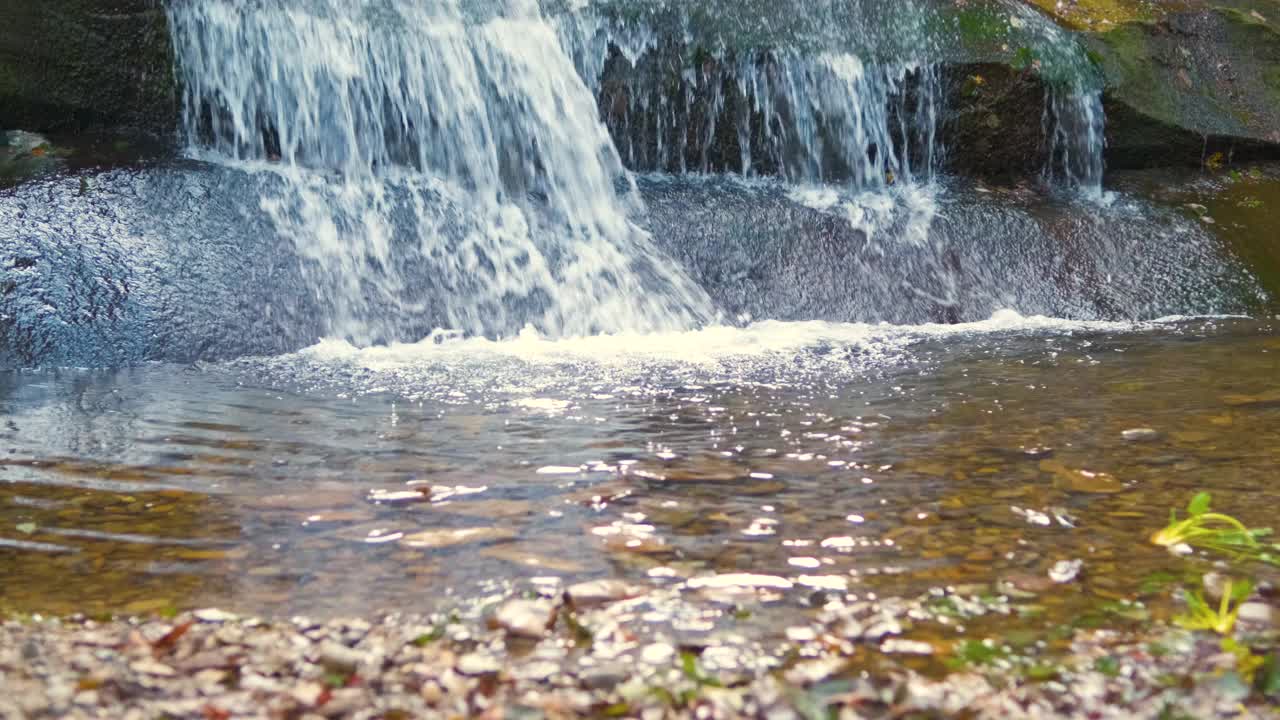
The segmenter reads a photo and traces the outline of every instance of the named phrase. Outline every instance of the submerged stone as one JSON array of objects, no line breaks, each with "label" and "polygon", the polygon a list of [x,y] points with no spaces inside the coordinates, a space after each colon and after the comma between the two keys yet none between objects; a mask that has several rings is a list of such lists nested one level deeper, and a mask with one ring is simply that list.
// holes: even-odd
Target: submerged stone
[{"label": "submerged stone", "polygon": [[501,606],[494,614],[491,620],[492,624],[515,636],[527,638],[540,638],[548,632],[554,622],[557,607],[554,603],[540,600],[511,600]]},{"label": "submerged stone", "polygon": [[1083,567],[1083,561],[1078,559],[1073,560],[1065,560],[1055,563],[1048,571],[1049,578],[1054,582],[1060,584],[1070,583],[1078,577]]},{"label": "submerged stone", "polygon": [[1124,430],[1121,434],[1124,440],[1134,442],[1143,442],[1155,440],[1159,438],[1159,433],[1154,429],[1142,427],[1143,428],[1135,428]]},{"label": "submerged stone", "polygon": [[514,539],[515,534],[512,530],[494,527],[477,527],[426,531],[409,534],[399,538],[399,542],[408,547],[429,549],[449,547],[457,545]]},{"label": "submerged stone", "polygon": [[644,590],[624,581],[618,580],[595,580],[576,584],[569,587],[566,591],[566,597],[577,608],[586,608],[605,604],[634,597],[643,594]]}]

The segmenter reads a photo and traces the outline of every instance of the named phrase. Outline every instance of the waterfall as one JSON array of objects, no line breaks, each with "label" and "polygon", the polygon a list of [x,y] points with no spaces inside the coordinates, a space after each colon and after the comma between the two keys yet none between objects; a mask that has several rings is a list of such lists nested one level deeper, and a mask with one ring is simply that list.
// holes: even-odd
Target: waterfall
[{"label": "waterfall", "polygon": [[796,184],[841,184],[855,191],[879,189],[900,181],[929,180],[943,156],[937,133],[944,101],[939,67],[927,60],[935,42],[925,28],[930,12],[912,0],[905,0],[889,12],[879,4],[850,0],[815,0],[781,18],[777,8],[758,8],[746,19],[742,8],[718,3],[666,8],[639,21],[629,16],[621,20],[602,11],[570,13],[557,18],[566,47],[570,48],[583,76],[595,84],[603,115],[629,168],[645,171],[758,174],[776,175]]},{"label": "waterfall", "polygon": [[406,339],[435,325],[469,333],[511,334],[527,324],[553,336],[689,328],[713,316],[705,295],[654,249],[628,215],[636,203],[607,130],[598,118],[594,97],[561,47],[554,29],[530,2],[478,9],[465,1],[376,0],[176,1],[170,7],[171,24],[185,95],[185,127],[193,156],[277,175],[276,192],[262,201],[282,236],[290,237],[309,264],[316,291],[330,305],[330,332],[362,343]]},{"label": "waterfall", "polygon": [[[438,329],[490,336],[510,336],[528,327],[551,336],[692,329],[720,318],[707,293],[641,229],[643,205],[626,170],[777,175],[822,207],[843,215],[883,253],[898,210],[914,219],[893,241],[921,246],[928,242],[935,205],[931,194],[899,189],[931,185],[945,152],[939,136],[945,93],[941,67],[947,56],[928,4],[907,0],[892,7],[860,0],[812,0],[795,19],[775,10],[756,25],[719,26],[731,17],[750,23],[742,8],[674,4],[515,0],[170,0],[169,15],[185,99],[184,126],[190,155],[252,174],[277,235],[295,247],[327,333],[362,344],[418,339]],[[1044,113],[1048,180],[1100,194],[1103,120],[1099,94],[1086,83],[1050,80]],[[1009,28],[1032,35],[1047,67],[1078,77],[1079,49],[1070,38],[1023,7]],[[835,201],[808,190],[834,187],[844,194]]]},{"label": "waterfall", "polygon": [[1049,88],[1046,93],[1042,125],[1048,149],[1048,158],[1044,172],[1046,180],[1052,185],[1059,185],[1078,190],[1088,198],[1101,198],[1104,167],[1103,154],[1105,147],[1105,115],[1102,105],[1102,92],[1077,85],[1064,88]]},{"label": "waterfall", "polygon": [[1048,185],[1073,191],[1088,199],[1097,200],[1103,197],[1102,183],[1104,173],[1105,115],[1102,103],[1102,80],[1087,53],[1075,37],[1035,10],[1020,2],[1006,3],[1010,18],[1012,43],[1021,44],[1021,62],[1030,62],[1046,84],[1042,119],[1045,159],[1042,175]]}]

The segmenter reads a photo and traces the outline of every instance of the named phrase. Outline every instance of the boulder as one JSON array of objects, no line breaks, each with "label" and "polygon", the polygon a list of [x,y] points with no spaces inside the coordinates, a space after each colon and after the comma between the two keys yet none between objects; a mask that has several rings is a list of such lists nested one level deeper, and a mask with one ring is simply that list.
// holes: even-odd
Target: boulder
[{"label": "boulder", "polygon": [[1280,19],[1280,2],[1255,2],[1260,9],[1214,8],[1166,15],[1160,19],[1126,22],[1104,32],[1084,34],[1083,39],[1106,79],[1108,165],[1113,168],[1201,164],[1218,152],[1230,160],[1280,157],[1280,33],[1272,19]]},{"label": "boulder", "polygon": [[177,121],[177,98],[174,84],[173,61],[166,16],[161,0],[6,0],[0,6],[0,128],[21,128],[43,132],[126,127],[161,132],[172,129]]}]

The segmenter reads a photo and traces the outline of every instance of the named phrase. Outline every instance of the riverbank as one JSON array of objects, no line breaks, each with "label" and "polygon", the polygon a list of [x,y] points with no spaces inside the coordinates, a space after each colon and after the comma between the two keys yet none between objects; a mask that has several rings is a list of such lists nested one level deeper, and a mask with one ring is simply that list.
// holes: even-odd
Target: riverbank
[{"label": "riverbank", "polygon": [[[817,622],[787,629],[787,642],[768,648],[739,633],[664,637],[649,620],[670,600],[607,580],[470,605],[455,612],[430,616],[390,615],[372,619],[266,621],[208,609],[168,618],[96,620],[24,618],[0,626],[0,718],[408,718],[431,717],[856,718],[950,717],[1001,718],[1276,718],[1280,691],[1274,607],[1260,602],[1241,619],[1233,638],[1240,649],[1213,636],[1160,625],[1137,632],[1104,628],[1080,629],[1051,641],[1009,638],[986,642],[955,625],[954,642],[916,640],[904,629],[936,622],[939,602],[828,598]],[[713,617],[726,611],[722,602],[684,610]],[[1017,612],[1002,598],[983,601],[990,612]],[[969,603],[957,596],[949,604],[964,611]]]}]

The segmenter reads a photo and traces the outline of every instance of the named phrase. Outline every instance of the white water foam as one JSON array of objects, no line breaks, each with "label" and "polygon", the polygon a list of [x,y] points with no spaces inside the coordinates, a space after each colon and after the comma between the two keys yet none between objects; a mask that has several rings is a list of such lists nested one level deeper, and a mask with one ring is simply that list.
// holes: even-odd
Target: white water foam
[{"label": "white water foam", "polygon": [[894,242],[923,246],[930,242],[932,223],[937,214],[940,188],[934,184],[910,182],[895,187],[851,193],[831,186],[798,185],[788,191],[788,198],[798,204],[816,210],[838,215],[846,219],[851,227],[865,235],[867,244],[872,247],[880,247],[877,243],[887,244]]},{"label": "white water foam", "polygon": [[296,359],[322,364],[347,366],[381,373],[428,366],[439,362],[481,365],[490,360],[514,360],[535,365],[553,365],[568,362],[585,362],[602,366],[624,366],[639,362],[661,362],[688,365],[714,365],[736,360],[788,361],[804,351],[816,348],[851,347],[896,358],[905,347],[922,341],[998,333],[1070,335],[1074,333],[1121,333],[1142,331],[1186,318],[1172,318],[1141,322],[1067,320],[1040,316],[1024,316],[1012,310],[1002,310],[986,320],[971,323],[903,325],[858,323],[760,321],[743,327],[716,325],[693,331],[649,334],[625,333],[566,339],[548,338],[529,328],[514,339],[499,341],[480,338],[463,338],[443,330],[420,342],[361,348],[339,339],[327,339],[294,355]]},{"label": "white water foam", "polygon": [[577,416],[584,404],[595,401],[630,403],[727,384],[747,392],[782,390],[832,392],[834,387],[870,382],[899,373],[925,373],[948,348],[972,348],[1014,342],[1037,357],[1054,358],[1058,347],[1087,348],[1090,341],[1080,335],[1140,333],[1167,326],[1163,320],[1143,322],[1072,321],[1000,311],[985,321],[952,325],[930,324],[903,326],[884,324],[761,321],[744,327],[713,326],[694,331],[646,334],[626,333],[577,338],[548,338],[530,330],[513,339],[497,341],[440,332],[421,342],[362,348],[340,339],[330,339],[288,356],[236,360],[227,369],[250,376],[254,382],[346,397],[391,394],[409,401],[510,408],[541,415]]}]

